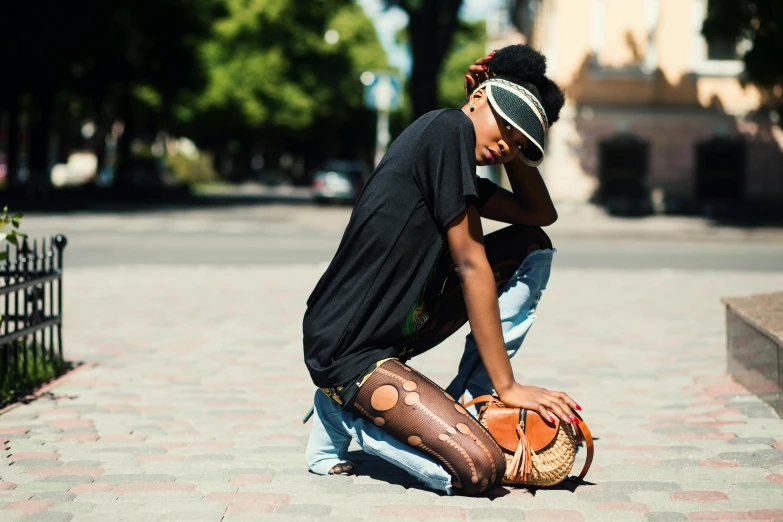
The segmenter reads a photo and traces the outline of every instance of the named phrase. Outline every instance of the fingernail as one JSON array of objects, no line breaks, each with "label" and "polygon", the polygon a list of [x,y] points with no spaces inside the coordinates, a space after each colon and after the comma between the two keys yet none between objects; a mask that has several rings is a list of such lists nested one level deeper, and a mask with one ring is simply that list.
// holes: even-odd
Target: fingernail
[{"label": "fingernail", "polygon": [[471,79],[470,75],[465,75],[466,81],[470,81]]},{"label": "fingernail", "polygon": [[498,50],[493,50],[490,54],[490,55],[494,55],[497,51]]},{"label": "fingernail", "polygon": [[549,418],[550,422],[554,424],[556,422],[554,418],[552,417]]},{"label": "fingernail", "polygon": [[580,405],[576,404],[575,405],[575,409],[578,411],[582,411],[582,409]]},{"label": "fingernail", "polygon": [[487,70],[487,66],[485,65],[483,65],[481,66],[482,70]]}]

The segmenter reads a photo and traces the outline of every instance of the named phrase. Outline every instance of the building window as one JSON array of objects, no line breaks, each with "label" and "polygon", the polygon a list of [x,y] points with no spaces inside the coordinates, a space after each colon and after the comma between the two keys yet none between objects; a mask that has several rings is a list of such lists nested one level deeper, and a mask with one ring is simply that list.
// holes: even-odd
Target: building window
[{"label": "building window", "polygon": [[[723,38],[714,38],[710,39],[706,39],[707,53],[707,59],[713,61],[732,61],[740,59],[737,42],[736,40]],[[707,15],[713,9],[715,4],[714,0],[707,0]]]},{"label": "building window", "polygon": [[713,39],[709,41],[705,39],[701,32],[703,23],[707,16],[711,4],[710,0],[691,0],[692,9],[693,61],[692,72],[702,76],[737,76],[742,72],[744,67],[738,52],[738,42],[724,39]]}]

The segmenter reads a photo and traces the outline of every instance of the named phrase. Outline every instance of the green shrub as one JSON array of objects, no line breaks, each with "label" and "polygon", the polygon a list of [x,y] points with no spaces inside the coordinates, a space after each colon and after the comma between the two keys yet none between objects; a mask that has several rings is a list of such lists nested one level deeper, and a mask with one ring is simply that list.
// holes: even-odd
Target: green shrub
[{"label": "green shrub", "polygon": [[45,382],[61,374],[64,368],[63,363],[56,355],[52,357],[37,345],[28,343],[24,341],[17,341],[6,346],[5,350],[11,350],[6,359],[10,365],[3,369],[2,381],[0,381],[0,406],[8,403],[31,392]]},{"label": "green shrub", "polygon": [[[1,244],[5,241],[18,247],[19,239],[22,238],[28,237],[18,231],[23,214],[17,214],[13,216],[8,216],[8,208],[6,205],[0,218],[0,249],[4,246]],[[0,261],[4,261],[8,254],[3,250],[0,253]],[[6,231],[4,229],[9,223],[12,227],[10,230]]]},{"label": "green shrub", "polygon": [[219,179],[216,171],[213,166],[213,160],[210,154],[200,152],[193,154],[186,154],[181,152],[177,152],[166,156],[166,166],[172,173],[178,182],[189,184],[213,182]]}]

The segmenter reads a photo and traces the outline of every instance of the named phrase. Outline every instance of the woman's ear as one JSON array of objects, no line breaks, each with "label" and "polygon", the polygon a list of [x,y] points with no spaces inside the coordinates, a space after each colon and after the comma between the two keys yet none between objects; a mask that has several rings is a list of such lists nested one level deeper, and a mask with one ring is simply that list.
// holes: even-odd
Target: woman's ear
[{"label": "woman's ear", "polygon": [[470,111],[473,112],[480,107],[487,101],[487,97],[484,89],[478,89],[472,93],[468,101]]},{"label": "woman's ear", "polygon": [[469,103],[478,107],[487,100],[485,89],[478,89],[472,93],[469,100]]}]

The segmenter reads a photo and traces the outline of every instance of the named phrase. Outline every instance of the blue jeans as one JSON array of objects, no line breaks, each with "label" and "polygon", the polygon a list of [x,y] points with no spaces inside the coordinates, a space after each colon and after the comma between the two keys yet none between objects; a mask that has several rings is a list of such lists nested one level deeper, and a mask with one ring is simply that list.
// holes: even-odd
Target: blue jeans
[{"label": "blue jeans", "polygon": [[[353,439],[368,454],[375,455],[403,469],[430,488],[452,494],[450,475],[439,463],[386,433],[374,424],[359,418],[340,406],[319,390],[315,392],[313,425],[306,451],[306,461],[309,469],[316,474],[325,474],[338,463],[345,462],[349,444]],[[516,354],[536,317],[535,312],[539,301],[549,279],[554,249],[534,250],[526,257],[510,279],[500,288],[498,301],[504,340],[509,358]],[[465,348],[455,377],[445,390],[454,398],[463,397],[463,403],[483,394],[494,394],[494,389],[480,358],[473,335],[469,334],[466,338]],[[473,406],[467,409],[472,415],[477,416],[477,408]]]}]

